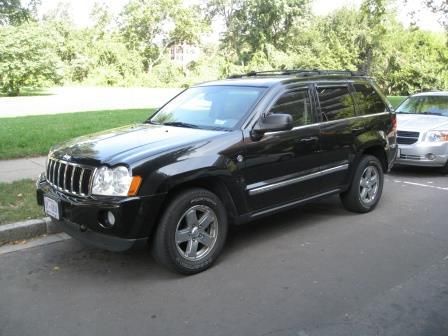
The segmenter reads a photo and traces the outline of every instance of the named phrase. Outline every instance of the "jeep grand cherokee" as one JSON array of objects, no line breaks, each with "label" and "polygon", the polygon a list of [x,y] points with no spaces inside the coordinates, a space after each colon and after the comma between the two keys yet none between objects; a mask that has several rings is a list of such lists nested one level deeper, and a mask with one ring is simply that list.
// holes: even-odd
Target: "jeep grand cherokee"
[{"label": "jeep grand cherokee", "polygon": [[192,274],[205,270],[216,260],[224,245],[229,225],[242,223],[324,197],[339,194],[344,206],[351,211],[367,212],[375,208],[381,197],[385,172],[392,166],[396,153],[396,120],[387,101],[370,78],[347,71],[290,70],[273,72],[256,72],[197,85],[182,92],[166,104],[145,122],[74,139],[53,147],[49,152],[47,166],[37,182],[37,199],[48,215],[73,237],[98,247],[115,251],[123,251],[136,245],[149,242],[156,260],[178,272]]}]

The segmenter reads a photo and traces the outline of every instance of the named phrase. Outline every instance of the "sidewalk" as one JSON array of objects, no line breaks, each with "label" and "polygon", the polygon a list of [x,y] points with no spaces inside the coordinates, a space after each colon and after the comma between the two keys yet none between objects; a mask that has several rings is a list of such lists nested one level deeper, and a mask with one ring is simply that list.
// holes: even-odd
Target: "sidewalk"
[{"label": "sidewalk", "polygon": [[0,182],[11,182],[23,179],[32,179],[36,180],[39,174],[45,170],[46,156],[41,157],[27,158],[22,159],[10,160],[0,160]]}]

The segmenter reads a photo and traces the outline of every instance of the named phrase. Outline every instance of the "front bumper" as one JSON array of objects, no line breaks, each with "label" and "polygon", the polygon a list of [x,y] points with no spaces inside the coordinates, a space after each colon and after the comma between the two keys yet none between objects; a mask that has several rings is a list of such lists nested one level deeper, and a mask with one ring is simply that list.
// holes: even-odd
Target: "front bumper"
[{"label": "front bumper", "polygon": [[[52,219],[65,232],[76,239],[93,246],[113,251],[124,251],[147,242],[156,223],[166,194],[143,197],[108,198],[104,197],[96,199],[69,196],[52,188],[48,182],[41,178],[37,183],[37,201],[39,205],[43,205],[44,195],[58,202],[60,215],[60,220]],[[105,227],[101,222],[108,210],[115,215],[115,224],[111,227]]]},{"label": "front bumper", "polygon": [[401,165],[423,166],[432,167],[442,167],[446,165],[448,161],[448,143],[429,144],[429,143],[418,142],[411,145],[399,145],[399,155],[395,163]]},{"label": "front bumper", "polygon": [[63,231],[84,244],[111,251],[118,252],[129,250],[133,248],[138,248],[145,245],[149,239],[146,238],[135,238],[133,239],[117,237],[93,231],[88,229],[84,231],[80,229],[80,225],[66,220],[57,220],[51,219],[56,222]]}]

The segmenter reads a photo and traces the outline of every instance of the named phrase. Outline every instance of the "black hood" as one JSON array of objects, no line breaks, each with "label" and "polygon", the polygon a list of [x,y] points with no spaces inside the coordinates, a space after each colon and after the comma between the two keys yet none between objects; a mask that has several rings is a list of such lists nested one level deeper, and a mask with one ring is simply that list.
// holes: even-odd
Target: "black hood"
[{"label": "black hood", "polygon": [[137,124],[113,129],[97,133],[76,138],[53,147],[50,153],[54,158],[66,159],[70,156],[69,160],[75,162],[90,164],[108,164],[113,165],[119,163],[131,163],[139,159],[143,153],[145,157],[148,157],[196,143],[216,136],[227,132],[219,131],[168,126],[147,124]]}]

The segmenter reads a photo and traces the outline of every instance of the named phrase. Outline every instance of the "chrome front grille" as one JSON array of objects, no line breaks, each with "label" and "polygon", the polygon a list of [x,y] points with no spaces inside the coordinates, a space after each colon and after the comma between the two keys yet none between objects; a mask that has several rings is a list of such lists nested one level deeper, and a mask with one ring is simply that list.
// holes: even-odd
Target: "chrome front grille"
[{"label": "chrome front grille", "polygon": [[86,166],[50,158],[47,165],[46,172],[47,181],[55,188],[60,191],[73,195],[87,197],[90,193],[94,170],[94,168]]},{"label": "chrome front grille", "polygon": [[413,144],[417,142],[419,138],[419,132],[403,131],[398,131],[397,134],[397,143],[399,144],[403,144],[408,145]]},{"label": "chrome front grille", "polygon": [[401,154],[400,157],[400,159],[411,160],[418,161],[423,160],[426,158],[423,156],[413,155],[409,155]]}]

